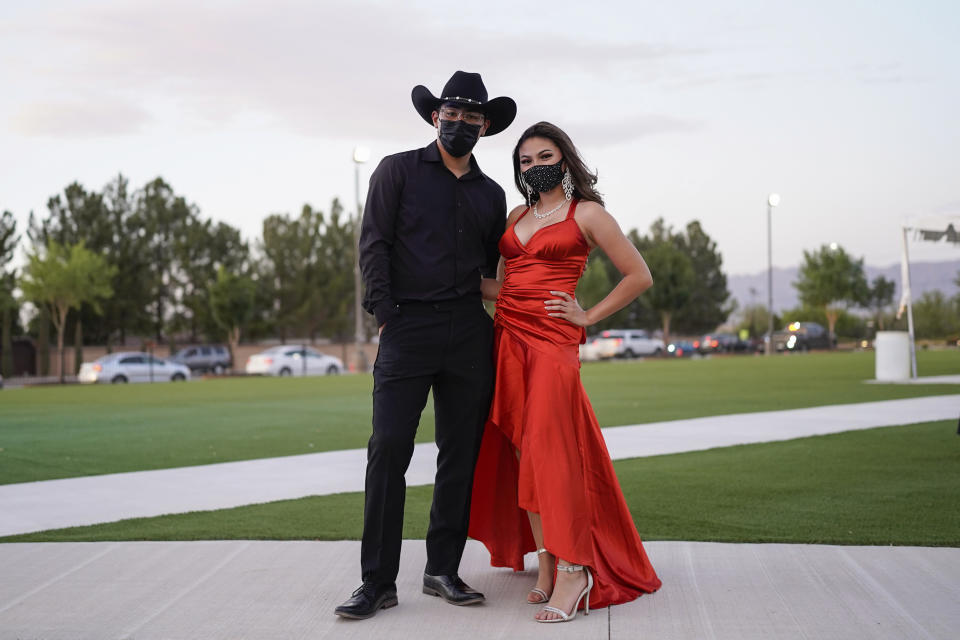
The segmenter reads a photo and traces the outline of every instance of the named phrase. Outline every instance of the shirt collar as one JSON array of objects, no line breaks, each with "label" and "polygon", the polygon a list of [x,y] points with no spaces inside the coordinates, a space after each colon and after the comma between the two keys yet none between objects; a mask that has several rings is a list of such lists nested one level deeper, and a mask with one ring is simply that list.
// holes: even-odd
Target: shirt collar
[{"label": "shirt collar", "polygon": [[[442,163],[442,159],[438,145],[437,140],[433,140],[427,146],[423,148],[423,160],[430,162]],[[469,162],[470,166],[470,170],[460,178],[461,180],[478,178],[483,175],[474,155],[472,153]]]}]

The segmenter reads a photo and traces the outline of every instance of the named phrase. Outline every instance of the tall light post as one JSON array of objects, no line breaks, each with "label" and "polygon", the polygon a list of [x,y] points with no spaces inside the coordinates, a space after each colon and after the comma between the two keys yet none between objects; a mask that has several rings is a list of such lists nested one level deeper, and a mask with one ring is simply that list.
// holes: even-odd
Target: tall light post
[{"label": "tall light post", "polygon": [[366,371],[367,367],[366,357],[363,348],[364,336],[361,297],[362,293],[361,274],[359,262],[359,244],[362,213],[360,199],[359,173],[360,165],[368,161],[370,156],[369,148],[358,146],[354,148],[353,157],[355,168],[355,192],[356,214],[354,229],[354,246],[355,250],[354,273],[355,302],[354,306],[355,324],[356,367],[358,371]]},{"label": "tall light post", "polygon": [[779,205],[780,197],[777,193],[773,193],[768,196],[767,205],[768,257],[768,330],[765,342],[765,352],[767,356],[773,353],[773,344],[772,339],[774,323],[773,318],[774,314],[773,307],[773,285],[772,262],[772,209]]}]

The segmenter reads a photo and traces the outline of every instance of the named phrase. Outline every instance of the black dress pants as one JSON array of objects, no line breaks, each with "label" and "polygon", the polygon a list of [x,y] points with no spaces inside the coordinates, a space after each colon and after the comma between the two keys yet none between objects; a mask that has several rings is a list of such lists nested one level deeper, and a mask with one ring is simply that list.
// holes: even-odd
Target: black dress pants
[{"label": "black dress pants", "polygon": [[364,526],[361,551],[362,580],[379,584],[395,583],[399,568],[405,496],[405,474],[412,456],[416,431],[431,388],[434,394],[435,436],[439,451],[430,519],[426,542],[427,560],[425,572],[431,575],[457,574],[468,531],[473,474],[492,394],[493,380],[492,347],[493,323],[478,297],[470,300],[434,304],[420,303],[400,306],[400,314],[388,321],[383,330],[374,370],[373,409],[373,432],[369,441],[365,488]]}]

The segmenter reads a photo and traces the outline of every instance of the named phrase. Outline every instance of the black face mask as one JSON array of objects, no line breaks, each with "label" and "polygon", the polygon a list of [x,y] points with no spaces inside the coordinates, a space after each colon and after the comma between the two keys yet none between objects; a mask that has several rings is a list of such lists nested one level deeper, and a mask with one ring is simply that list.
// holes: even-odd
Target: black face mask
[{"label": "black face mask", "polygon": [[563,171],[561,168],[562,159],[553,165],[539,165],[533,166],[522,173],[524,180],[536,193],[543,193],[549,191],[559,185],[563,178]]},{"label": "black face mask", "polygon": [[440,126],[438,133],[439,140],[444,149],[453,156],[458,158],[466,155],[472,151],[479,138],[481,126],[469,124],[462,120],[439,120]]}]

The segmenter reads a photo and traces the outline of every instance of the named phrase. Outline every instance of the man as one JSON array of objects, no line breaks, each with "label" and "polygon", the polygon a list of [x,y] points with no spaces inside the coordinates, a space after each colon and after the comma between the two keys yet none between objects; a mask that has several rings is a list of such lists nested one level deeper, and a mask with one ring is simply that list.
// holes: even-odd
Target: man
[{"label": "man", "polygon": [[413,452],[415,435],[429,391],[433,390],[436,440],[439,450],[433,499],[426,542],[427,558],[422,591],[457,605],[480,604],[485,596],[467,586],[457,574],[467,535],[473,473],[492,391],[492,322],[483,307],[480,292],[481,277],[495,277],[500,255],[497,246],[505,228],[506,207],[504,190],[480,171],[471,151],[480,137],[502,132],[516,116],[516,103],[506,96],[489,100],[480,74],[457,71],[437,98],[423,86],[414,87],[411,98],[418,113],[436,129],[437,138],[424,148],[385,157],[371,177],[360,240],[360,263],[366,288],[364,308],[375,315],[380,331],[380,347],[374,368],[373,431],[368,447],[363,537],[361,551],[362,584],[335,614],[360,620],[397,604],[396,581],[400,557],[406,472]]}]

